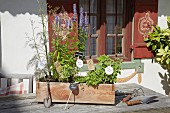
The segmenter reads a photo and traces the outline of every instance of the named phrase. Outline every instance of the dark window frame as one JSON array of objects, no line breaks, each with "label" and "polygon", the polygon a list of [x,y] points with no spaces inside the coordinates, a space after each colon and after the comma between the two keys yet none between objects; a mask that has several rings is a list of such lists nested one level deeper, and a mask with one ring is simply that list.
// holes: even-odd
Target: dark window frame
[{"label": "dark window frame", "polygon": [[[130,61],[131,59],[131,54],[130,45],[132,45],[132,29],[133,7],[134,0],[132,0],[128,2],[125,1],[127,0],[124,0],[124,6],[123,6],[125,9],[123,13],[124,13],[122,21],[123,22],[122,29],[122,35],[124,35],[122,39],[122,54],[108,55],[112,58],[117,57],[121,58],[125,61]],[[96,0],[99,1],[97,5],[100,6],[102,6],[102,10],[98,7],[97,11],[98,15],[97,32],[96,30],[97,35],[93,35],[93,36],[99,36],[96,39],[96,55],[91,55],[89,51],[86,53],[88,53],[86,57],[87,59],[91,57],[91,58],[95,59],[97,57],[101,55],[106,54],[106,21],[106,5],[106,1],[102,0]],[[88,40],[90,39],[89,37],[92,36],[92,34],[87,35],[89,36],[88,39]],[[116,33],[115,37],[118,37],[118,34]],[[88,48],[90,51],[90,47],[88,44]],[[90,15],[89,12],[88,15]],[[118,15],[120,14],[115,14]],[[102,18],[103,16],[104,18]]]}]

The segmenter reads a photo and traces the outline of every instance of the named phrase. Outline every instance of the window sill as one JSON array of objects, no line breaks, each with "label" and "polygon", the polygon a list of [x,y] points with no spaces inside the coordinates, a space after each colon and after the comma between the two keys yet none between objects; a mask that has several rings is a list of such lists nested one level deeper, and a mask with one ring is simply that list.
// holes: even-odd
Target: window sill
[{"label": "window sill", "polygon": [[[123,62],[121,65],[121,69],[133,69],[137,70],[138,68],[139,66],[140,68],[138,72],[141,73],[145,72],[144,71],[144,63],[141,63],[140,60],[133,60],[135,61],[127,62]],[[87,65],[88,64],[84,64],[84,65],[80,70],[80,72],[89,71]],[[98,68],[96,65],[94,66],[97,68]]]}]

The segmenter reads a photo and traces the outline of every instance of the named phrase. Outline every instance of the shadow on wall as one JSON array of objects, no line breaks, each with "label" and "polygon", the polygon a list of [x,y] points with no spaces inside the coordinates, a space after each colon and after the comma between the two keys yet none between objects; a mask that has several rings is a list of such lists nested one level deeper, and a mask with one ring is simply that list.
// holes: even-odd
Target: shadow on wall
[{"label": "shadow on wall", "polygon": [[165,89],[165,94],[170,96],[170,69],[168,72],[163,75],[163,74],[159,72],[160,73],[158,73],[161,79],[162,79],[161,82],[162,86],[163,85],[162,89],[163,88],[164,91]]},{"label": "shadow on wall", "polygon": [[[12,15],[15,16],[18,14],[23,14],[27,13],[32,14],[39,15],[38,4],[37,0],[10,0],[12,1],[4,0],[0,0],[0,11],[1,13],[8,12]],[[46,3],[46,0],[39,0],[40,2],[45,3]],[[45,10],[46,8],[45,4],[44,6],[43,6]],[[45,11],[46,13],[46,10]]]}]

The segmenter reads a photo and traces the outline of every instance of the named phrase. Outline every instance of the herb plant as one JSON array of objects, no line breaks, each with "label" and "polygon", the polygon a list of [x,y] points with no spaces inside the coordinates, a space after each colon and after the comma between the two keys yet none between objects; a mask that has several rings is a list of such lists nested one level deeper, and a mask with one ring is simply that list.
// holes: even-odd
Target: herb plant
[{"label": "herb plant", "polygon": [[[84,42],[87,36],[85,32],[83,31],[80,33],[79,31],[79,37],[77,37],[78,32],[73,32],[73,34],[71,34],[67,35],[67,39],[66,40],[62,40],[62,38],[60,37],[53,38],[52,43],[53,47],[53,51],[50,52],[51,64],[51,68],[53,73],[54,79],[55,77],[58,81],[67,82],[73,82],[73,78],[77,75],[78,71],[78,68],[76,68],[76,62],[77,58],[74,55],[76,51],[83,52],[85,47]],[[55,64],[56,60],[60,65],[61,67],[61,71],[59,72],[57,72]]]},{"label": "herb plant", "polygon": [[[59,22],[58,14],[56,13],[59,8],[58,7],[54,8],[50,6],[48,6],[49,10],[48,14],[53,15],[55,19],[52,23],[51,20],[52,25],[47,27],[49,21],[48,19],[46,14],[43,14],[42,4],[38,1],[39,5],[40,16],[41,18],[42,32],[41,32],[37,34],[34,33],[36,27],[33,26],[33,21],[31,21],[32,23],[33,37],[31,38],[28,37],[28,41],[27,43],[31,48],[35,50],[35,54],[31,60],[29,61],[28,66],[31,66],[36,65],[36,72],[34,73],[41,74],[46,74],[46,78],[45,80],[53,81],[68,82],[74,82],[73,78],[77,75],[78,69],[77,67],[76,69],[76,62],[77,58],[74,55],[76,51],[83,52],[85,48],[84,42],[85,43],[87,36],[86,27],[80,26],[78,28],[77,21],[77,17],[76,6],[77,5],[73,4],[73,13],[74,13],[73,17],[69,17],[66,11],[62,7],[62,12],[60,13],[62,18]],[[48,48],[49,42],[52,46],[52,50],[49,50],[49,46]],[[51,28],[51,32],[49,35],[47,28]],[[59,65],[60,71],[57,70],[56,63]],[[44,82],[44,77],[42,77],[38,79]],[[51,37],[52,41],[50,43],[49,41],[49,37]],[[64,24],[60,22],[65,21]],[[68,22],[70,22],[69,26]]]},{"label": "herb plant", "polygon": [[[95,86],[99,84],[114,84],[116,82],[117,76],[117,75],[121,73],[121,66],[120,66],[122,61],[118,58],[115,58],[114,60],[109,57],[110,56],[103,55],[97,58],[98,62],[96,65],[97,69],[96,67],[96,70],[90,71],[86,74],[88,75],[84,77],[79,77],[77,78],[77,82],[84,82],[88,85],[91,86]],[[111,75],[107,75],[105,72],[105,68],[109,66],[111,66],[113,69],[113,73]]]}]

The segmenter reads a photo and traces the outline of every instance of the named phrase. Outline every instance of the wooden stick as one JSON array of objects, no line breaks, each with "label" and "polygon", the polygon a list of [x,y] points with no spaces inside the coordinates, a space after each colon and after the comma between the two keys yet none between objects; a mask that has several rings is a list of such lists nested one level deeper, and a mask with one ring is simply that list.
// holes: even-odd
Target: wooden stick
[{"label": "wooden stick", "polygon": [[64,110],[66,110],[66,108],[70,99],[72,92],[71,90],[69,97],[65,106]]}]

